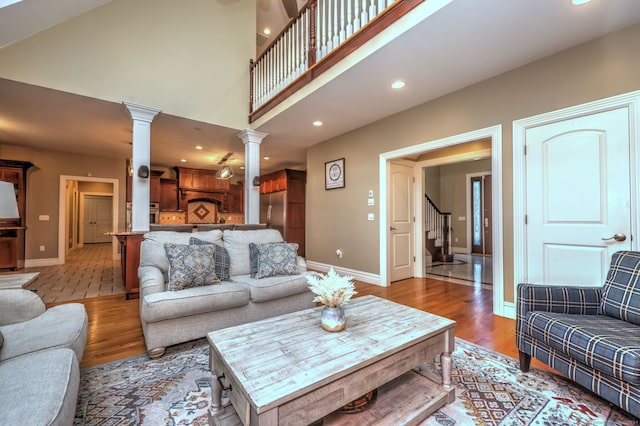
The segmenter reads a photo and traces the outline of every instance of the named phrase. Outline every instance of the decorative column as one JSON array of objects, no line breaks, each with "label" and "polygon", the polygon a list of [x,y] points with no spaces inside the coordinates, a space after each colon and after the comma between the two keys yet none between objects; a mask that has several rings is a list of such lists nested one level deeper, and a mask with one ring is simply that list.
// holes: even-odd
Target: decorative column
[{"label": "decorative column", "polygon": [[149,231],[150,182],[150,125],[154,118],[161,110],[128,102],[123,102],[130,114],[133,121],[132,140],[132,208],[131,231]]},{"label": "decorative column", "polygon": [[250,129],[246,129],[236,134],[243,142],[245,146],[245,177],[244,218],[246,224],[258,224],[260,219],[260,185],[259,181],[260,173],[260,145],[262,141],[268,134]]}]

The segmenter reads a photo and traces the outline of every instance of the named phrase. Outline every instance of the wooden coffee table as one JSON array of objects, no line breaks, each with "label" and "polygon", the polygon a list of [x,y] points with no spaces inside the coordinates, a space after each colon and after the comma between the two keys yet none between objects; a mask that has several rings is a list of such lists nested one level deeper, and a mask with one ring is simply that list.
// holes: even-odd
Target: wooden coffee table
[{"label": "wooden coffee table", "polygon": [[[333,412],[370,391],[378,388],[378,399],[372,407],[358,414],[344,414],[352,424],[418,424],[439,408],[455,399],[455,392],[450,383],[451,357],[454,347],[454,321],[373,296],[352,299],[345,307],[347,327],[343,332],[333,333],[323,330],[320,325],[321,306],[264,320],[210,332],[207,336],[210,346],[212,405],[210,412],[210,425],[305,425],[324,418],[325,424],[339,424],[343,421]],[[441,355],[442,377],[429,377],[414,368]],[[221,389],[225,387],[231,404],[221,406]]]}]

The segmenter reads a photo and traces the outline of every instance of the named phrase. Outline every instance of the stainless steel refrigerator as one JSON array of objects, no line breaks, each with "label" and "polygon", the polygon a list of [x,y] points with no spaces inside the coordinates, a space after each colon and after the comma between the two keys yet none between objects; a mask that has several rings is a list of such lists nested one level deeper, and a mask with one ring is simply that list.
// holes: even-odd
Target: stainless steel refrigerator
[{"label": "stainless steel refrigerator", "polygon": [[285,240],[286,238],[285,232],[286,218],[286,201],[287,191],[280,191],[267,194],[260,194],[260,223],[267,223],[267,228],[271,228],[279,230]]}]

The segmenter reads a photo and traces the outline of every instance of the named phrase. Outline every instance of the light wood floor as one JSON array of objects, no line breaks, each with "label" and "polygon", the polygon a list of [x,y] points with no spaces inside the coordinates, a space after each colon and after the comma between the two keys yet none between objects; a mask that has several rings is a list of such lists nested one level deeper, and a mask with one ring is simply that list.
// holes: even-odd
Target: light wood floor
[{"label": "light wood floor", "polygon": [[[517,359],[517,350],[515,346],[515,320],[492,315],[492,291],[427,278],[411,279],[395,282],[391,287],[381,287],[364,283],[356,282],[358,296],[371,294],[455,320],[457,324],[455,333],[458,337]],[[88,341],[80,367],[87,367],[135,355],[146,353],[138,311],[138,300],[125,300],[123,295],[113,295],[80,300],[86,307],[89,317],[89,326]],[[533,359],[532,366],[544,367]]]}]

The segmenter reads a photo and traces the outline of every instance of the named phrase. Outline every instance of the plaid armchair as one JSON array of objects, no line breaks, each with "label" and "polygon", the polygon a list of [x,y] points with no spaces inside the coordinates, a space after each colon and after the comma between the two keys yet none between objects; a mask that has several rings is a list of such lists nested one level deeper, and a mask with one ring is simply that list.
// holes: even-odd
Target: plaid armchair
[{"label": "plaid armchair", "polygon": [[574,381],[635,416],[640,416],[640,252],[622,251],[614,254],[604,286],[600,288],[519,284],[517,290],[516,342],[519,351],[521,371],[528,371],[532,356],[548,365]]}]

